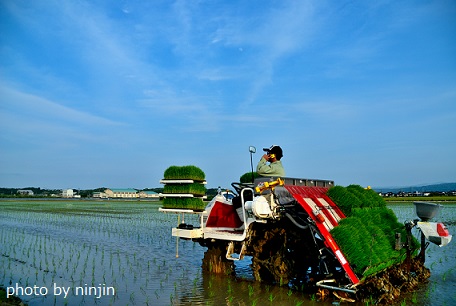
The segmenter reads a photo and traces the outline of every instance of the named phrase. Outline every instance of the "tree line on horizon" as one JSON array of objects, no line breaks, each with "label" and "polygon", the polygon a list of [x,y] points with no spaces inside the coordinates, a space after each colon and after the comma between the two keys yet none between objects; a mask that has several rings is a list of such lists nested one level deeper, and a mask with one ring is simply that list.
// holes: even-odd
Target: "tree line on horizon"
[{"label": "tree line on horizon", "polygon": [[[46,197],[51,197],[62,193],[62,189],[45,189],[38,187],[26,187],[24,188],[0,188],[0,198],[20,197],[21,198]],[[88,198],[92,197],[93,193],[98,192],[103,192],[108,188],[102,187],[101,188],[91,189],[80,189],[82,190],[75,189],[75,194],[81,195],[81,198]],[[205,191],[208,198],[216,195],[218,191],[218,188],[209,188]],[[144,191],[153,191],[157,193],[163,193],[163,187],[159,188],[151,188],[141,189]],[[19,190],[31,190],[33,193],[33,195],[23,195],[18,193]]]},{"label": "tree line on horizon", "polygon": [[[49,189],[37,187],[11,188],[6,188],[0,187],[0,197],[4,198],[9,197],[49,197],[60,194],[62,193],[62,189]],[[422,191],[431,192],[433,196],[440,195],[447,192],[456,191],[456,183],[440,183],[442,184],[437,184],[422,186],[399,187],[395,188],[373,188],[375,191],[384,193],[391,192],[396,194],[405,191]],[[108,187],[99,187],[101,188],[89,189],[74,189],[76,194],[80,195],[83,198],[90,198],[96,192],[103,192]],[[210,198],[216,195],[218,191],[218,188],[207,188],[206,195]],[[153,191],[159,193],[163,193],[163,187],[158,188],[151,188],[141,189],[144,191]],[[29,190],[33,191],[33,196],[27,195],[22,195],[17,192],[20,190]]]}]

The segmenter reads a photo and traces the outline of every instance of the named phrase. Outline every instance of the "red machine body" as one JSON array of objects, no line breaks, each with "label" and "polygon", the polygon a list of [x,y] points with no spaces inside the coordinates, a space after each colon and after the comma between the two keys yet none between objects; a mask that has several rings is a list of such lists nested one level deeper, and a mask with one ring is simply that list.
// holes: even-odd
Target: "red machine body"
[{"label": "red machine body", "polygon": [[315,222],[315,224],[325,240],[325,245],[331,249],[336,256],[338,260],[352,282],[354,284],[359,283],[359,279],[353,271],[345,257],[337,244],[334,240],[330,233],[331,229],[338,225],[339,221],[346,217],[339,208],[326,194],[328,188],[318,187],[297,186],[289,185],[283,185],[298,202]]}]

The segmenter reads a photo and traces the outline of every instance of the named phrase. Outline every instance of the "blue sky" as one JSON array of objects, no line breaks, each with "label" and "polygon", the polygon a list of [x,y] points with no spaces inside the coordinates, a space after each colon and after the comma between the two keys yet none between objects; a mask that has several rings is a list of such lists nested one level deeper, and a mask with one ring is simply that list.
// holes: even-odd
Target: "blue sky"
[{"label": "blue sky", "polygon": [[172,165],[196,165],[205,172],[209,187],[226,186],[250,170],[249,144],[259,149],[253,158],[255,165],[261,156],[261,148],[279,143],[284,151],[283,164],[289,177],[330,179],[341,185],[357,184],[386,187],[456,181],[456,2],[451,1],[69,1],[0,1],[0,187],[89,188],[140,188],[157,187],[165,169]]}]

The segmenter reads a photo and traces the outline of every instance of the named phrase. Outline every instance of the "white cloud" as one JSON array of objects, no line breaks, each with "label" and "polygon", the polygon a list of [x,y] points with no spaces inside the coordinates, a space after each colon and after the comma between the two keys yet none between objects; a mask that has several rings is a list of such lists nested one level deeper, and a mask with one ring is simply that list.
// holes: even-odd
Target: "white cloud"
[{"label": "white cloud", "polygon": [[[111,120],[106,118],[99,114],[95,114],[66,106],[45,98],[22,92],[2,86],[0,86],[0,95],[2,98],[2,103],[0,109],[0,130],[2,130],[2,139],[8,143],[12,143],[26,145],[28,151],[32,152],[37,148],[50,150],[59,148],[61,149],[85,146],[89,144],[112,143],[112,134],[114,130],[121,130],[127,126],[123,123]],[[52,154],[51,151],[46,154]]]},{"label": "white cloud", "polygon": [[7,111],[15,113],[22,113],[32,117],[41,118],[44,120],[57,119],[75,123],[79,125],[99,125],[108,126],[123,125],[121,123],[93,114],[75,109],[49,100],[45,98],[18,91],[14,89],[0,86],[0,96],[2,96],[2,106],[0,109],[2,112]]}]

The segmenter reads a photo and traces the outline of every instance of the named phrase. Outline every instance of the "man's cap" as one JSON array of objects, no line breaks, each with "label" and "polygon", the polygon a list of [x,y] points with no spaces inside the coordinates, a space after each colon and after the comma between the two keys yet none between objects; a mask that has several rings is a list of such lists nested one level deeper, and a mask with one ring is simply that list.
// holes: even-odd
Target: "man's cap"
[{"label": "man's cap", "polygon": [[276,158],[279,159],[283,157],[283,152],[280,146],[276,145],[272,145],[271,147],[267,148],[263,148],[263,151],[267,152],[269,154],[274,154],[278,157]]}]

